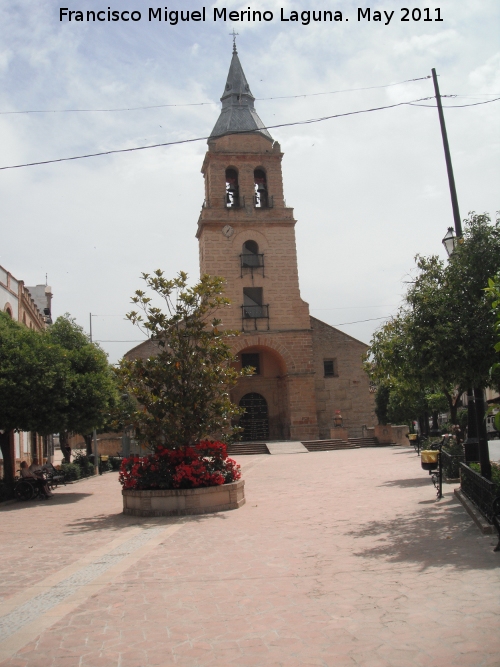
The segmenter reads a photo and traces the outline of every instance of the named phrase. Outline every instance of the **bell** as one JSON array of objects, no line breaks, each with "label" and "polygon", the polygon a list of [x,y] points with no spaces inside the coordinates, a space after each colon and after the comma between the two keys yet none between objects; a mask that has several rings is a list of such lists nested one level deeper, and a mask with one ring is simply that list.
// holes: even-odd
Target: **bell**
[{"label": "bell", "polygon": [[265,183],[261,182],[259,182],[255,185],[257,185],[257,193],[261,193],[266,191]]}]

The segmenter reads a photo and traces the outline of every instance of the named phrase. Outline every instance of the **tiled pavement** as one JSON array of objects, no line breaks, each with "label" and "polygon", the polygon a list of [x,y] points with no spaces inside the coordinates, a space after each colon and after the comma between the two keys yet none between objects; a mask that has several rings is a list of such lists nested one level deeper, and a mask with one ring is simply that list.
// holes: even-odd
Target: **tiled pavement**
[{"label": "tiled pavement", "polygon": [[145,520],[121,515],[121,496],[115,473],[58,490],[54,501],[9,505],[0,511],[0,606],[0,656],[2,667],[160,667],[174,665],[192,667],[233,665],[239,667],[459,667],[500,666],[500,553],[493,553],[494,536],[483,536],[453,497],[451,486],[445,486],[445,499],[435,503],[435,493],[413,450],[398,448],[367,449],[242,458],[247,504],[235,511],[197,517]]}]

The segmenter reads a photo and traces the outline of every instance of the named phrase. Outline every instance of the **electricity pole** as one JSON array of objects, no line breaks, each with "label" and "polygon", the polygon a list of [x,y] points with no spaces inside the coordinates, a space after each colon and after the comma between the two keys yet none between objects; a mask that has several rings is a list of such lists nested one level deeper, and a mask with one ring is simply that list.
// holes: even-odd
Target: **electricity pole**
[{"label": "electricity pole", "polygon": [[[468,398],[468,428],[467,439],[464,443],[466,454],[466,460],[479,460],[481,468],[481,476],[491,480],[491,465],[489,455],[485,414],[484,392],[482,388],[469,388],[467,392]],[[445,122],[436,70],[432,68],[432,75],[439,118],[448,177],[449,185],[457,242],[460,243],[463,236],[457,196],[449,146]]]},{"label": "electricity pole", "polygon": [[462,229],[457,196],[451,158],[445,123],[436,71],[434,67],[431,69],[438,111],[447,170],[452,206],[455,228],[455,232],[458,239],[462,238]]}]

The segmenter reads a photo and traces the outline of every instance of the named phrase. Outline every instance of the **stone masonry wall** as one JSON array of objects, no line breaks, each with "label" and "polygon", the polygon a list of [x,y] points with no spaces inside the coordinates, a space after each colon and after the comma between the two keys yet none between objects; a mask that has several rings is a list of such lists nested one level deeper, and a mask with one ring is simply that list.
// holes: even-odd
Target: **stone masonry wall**
[{"label": "stone masonry wall", "polygon": [[[374,410],[374,395],[369,392],[369,381],[362,365],[362,355],[369,346],[311,316],[317,409],[319,432],[320,438],[329,438],[336,410],[340,410],[343,418],[343,425],[348,431],[349,437],[361,437],[363,432],[362,426],[373,427],[377,422]],[[324,359],[335,359],[336,377],[324,377]]]}]

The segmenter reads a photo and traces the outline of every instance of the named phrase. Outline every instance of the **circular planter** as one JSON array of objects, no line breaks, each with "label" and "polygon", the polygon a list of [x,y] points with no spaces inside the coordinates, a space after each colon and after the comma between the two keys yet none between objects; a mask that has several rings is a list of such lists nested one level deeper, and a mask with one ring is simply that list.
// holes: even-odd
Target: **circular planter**
[{"label": "circular planter", "polygon": [[158,490],[136,490],[126,489],[122,490],[123,502],[123,513],[136,516],[175,516],[199,514],[230,510],[239,508],[245,503],[244,488],[244,479],[236,482],[217,486],[188,489]]}]

